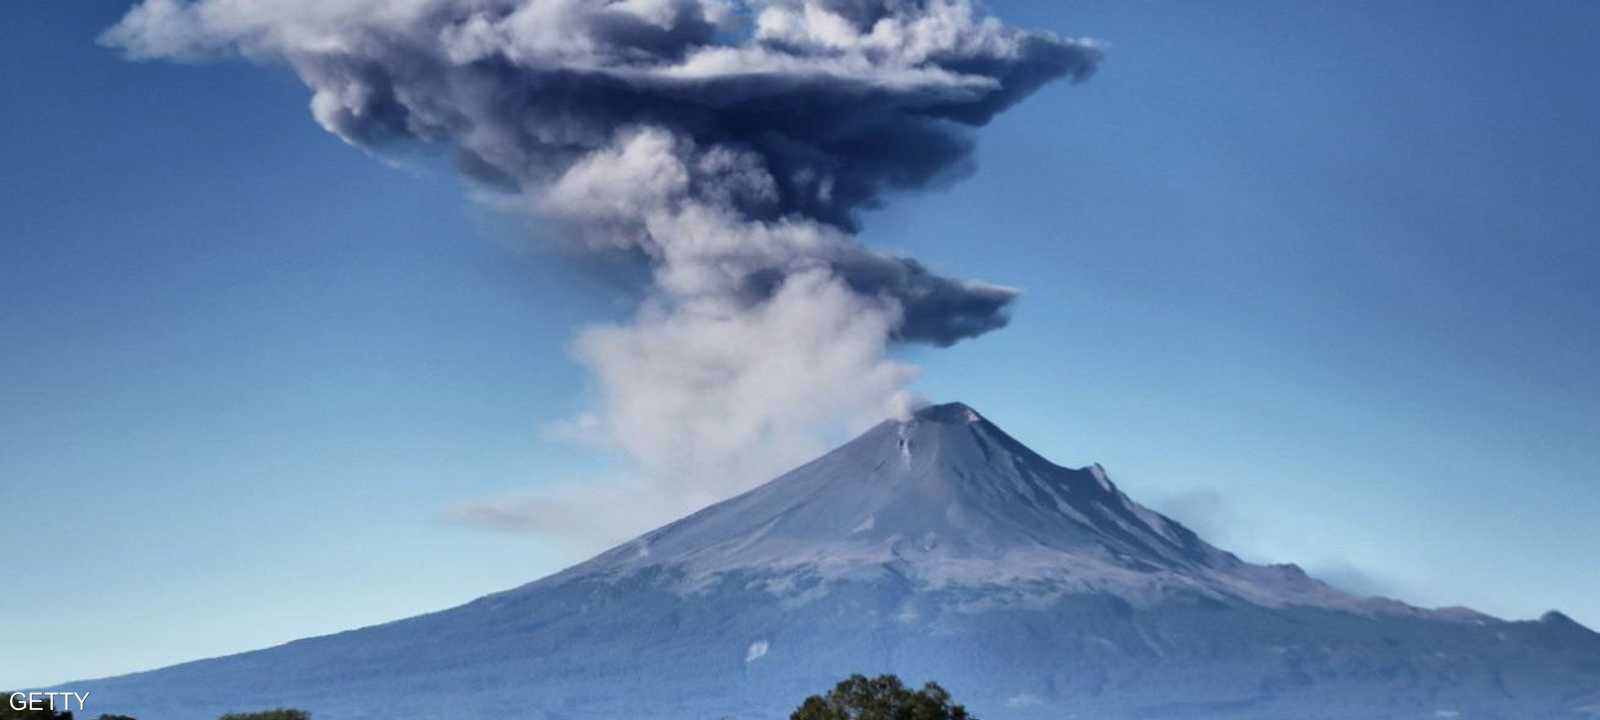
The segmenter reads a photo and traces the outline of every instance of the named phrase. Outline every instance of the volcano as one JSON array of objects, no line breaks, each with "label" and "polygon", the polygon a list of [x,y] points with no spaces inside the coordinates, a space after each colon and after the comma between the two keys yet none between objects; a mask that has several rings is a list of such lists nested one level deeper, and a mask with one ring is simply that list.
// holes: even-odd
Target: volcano
[{"label": "volcano", "polygon": [[752,491],[706,508],[551,576],[441,612],[257,651],[62,687],[91,692],[91,712],[123,712],[147,720],[208,720],[225,711],[282,706],[308,708],[318,720],[526,718],[536,720],[783,718],[799,701],[851,673],[897,673],[913,684],[936,679],[979,716],[993,720],[1167,718],[1181,719],[1600,718],[1600,636],[1554,611],[1535,621],[1507,621],[1464,609],[1428,609],[1340,592],[1291,565],[1250,564],[1124,495],[1101,467],[1064,469],[1028,449],[965,404],[928,406],[906,420],[885,421],[849,443]]}]

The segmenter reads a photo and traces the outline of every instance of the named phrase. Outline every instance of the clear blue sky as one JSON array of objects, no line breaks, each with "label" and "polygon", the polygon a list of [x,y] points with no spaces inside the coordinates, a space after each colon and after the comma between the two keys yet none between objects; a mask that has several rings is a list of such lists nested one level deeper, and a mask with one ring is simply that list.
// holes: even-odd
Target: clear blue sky
[{"label": "clear blue sky", "polygon": [[[1047,89],[984,132],[977,175],[947,192],[902,199],[866,218],[868,244],[912,251],[937,269],[1024,288],[1012,327],[947,351],[915,350],[926,397],[966,401],[1062,464],[1104,463],[1123,488],[1252,559],[1299,562],[1340,582],[1426,605],[1463,604],[1513,618],[1557,608],[1600,626],[1600,372],[1600,99],[1594,91],[1596,3],[1071,3],[992,0],[1007,21],[1106,40],[1109,61],[1089,85]],[[609,469],[612,460],[540,440],[539,427],[574,413],[585,378],[566,351],[574,327],[627,312],[625,293],[596,275],[549,257],[512,252],[522,230],[467,200],[450,172],[423,162],[399,169],[341,144],[309,119],[306,92],[289,73],[241,64],[126,63],[92,42],[124,9],[123,3],[29,3],[0,26],[9,61],[0,82],[0,482],[0,564],[13,579],[0,598],[0,687],[138,670],[406,616],[526,582],[582,557],[584,549],[536,537],[486,533],[441,519],[450,503]]]}]

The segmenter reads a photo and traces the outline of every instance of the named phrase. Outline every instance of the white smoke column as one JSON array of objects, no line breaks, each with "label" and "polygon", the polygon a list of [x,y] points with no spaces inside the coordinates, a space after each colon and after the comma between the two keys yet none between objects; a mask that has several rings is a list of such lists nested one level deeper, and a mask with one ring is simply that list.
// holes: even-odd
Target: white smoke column
[{"label": "white smoke column", "polygon": [[753,308],[733,307],[715,300],[694,301],[669,310],[651,302],[633,325],[590,328],[579,335],[578,354],[597,375],[604,390],[606,430],[622,447],[672,478],[696,480],[688,490],[699,502],[719,498],[823,451],[821,431],[844,419],[883,418],[914,375],[913,368],[885,359],[886,341],[899,316],[893,302],[861,298],[823,270],[790,276],[773,297]]},{"label": "white smoke column", "polygon": [[[739,203],[774,202],[777,188],[758,157],[725,148],[702,150],[660,128],[632,128],[620,134],[615,143],[580,160],[540,196],[539,211],[575,222],[577,229],[603,227],[602,241],[632,234],[656,257],[656,291],[631,324],[588,328],[579,335],[575,354],[598,378],[603,406],[589,427],[642,461],[653,473],[699,504],[715,500],[820,452],[827,428],[887,415],[915,374],[912,368],[886,359],[889,341],[902,322],[901,303],[891,296],[864,295],[854,290],[820,259],[852,252],[851,240],[832,227],[794,217],[773,223],[750,220],[736,209]],[[778,286],[757,300],[746,299],[748,279],[765,268],[782,268]],[[691,190],[696,180],[718,192],[714,198],[701,197]]]},{"label": "white smoke column", "polygon": [[[323,127],[352,144],[381,152],[406,144],[445,147],[482,192],[562,227],[585,248],[632,257],[651,270],[647,298],[631,322],[581,330],[573,353],[596,376],[598,408],[568,428],[588,432],[640,459],[656,483],[639,493],[703,503],[747,486],[820,450],[831,429],[904,410],[914,370],[888,356],[893,343],[951,344],[1005,326],[1013,289],[934,274],[914,260],[872,252],[854,238],[859,211],[881,205],[887,193],[927,188],[971,173],[972,130],[1056,77],[1087,78],[1100,58],[1092,43],[1010,28],[957,0],[144,0],[101,39],[135,58],[203,58],[232,54],[291,67],[311,89],[311,113]],[[509,525],[513,515],[492,508],[484,517]]]}]

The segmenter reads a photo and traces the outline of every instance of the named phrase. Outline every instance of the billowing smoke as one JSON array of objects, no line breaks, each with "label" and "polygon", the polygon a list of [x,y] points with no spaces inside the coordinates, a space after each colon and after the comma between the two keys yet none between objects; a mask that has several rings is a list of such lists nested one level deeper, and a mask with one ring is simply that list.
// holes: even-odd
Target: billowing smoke
[{"label": "billowing smoke", "polygon": [[635,259],[652,270],[647,299],[632,322],[582,330],[574,353],[598,377],[597,410],[571,426],[600,433],[656,469],[714,497],[817,449],[801,439],[842,418],[877,415],[903,394],[914,370],[887,357],[892,343],[947,345],[1004,326],[1015,290],[936,274],[913,260],[870,251],[854,239],[860,214],[891,195],[952,181],[971,171],[972,129],[1056,78],[1085,79],[1099,56],[1092,43],[1009,28],[977,11],[969,0],[144,0],[101,39],[135,58],[204,58],[233,54],[290,66],[312,90],[311,113],[324,128],[354,145],[384,153],[419,144],[448,148],[461,171],[485,189],[562,229],[582,247]]}]

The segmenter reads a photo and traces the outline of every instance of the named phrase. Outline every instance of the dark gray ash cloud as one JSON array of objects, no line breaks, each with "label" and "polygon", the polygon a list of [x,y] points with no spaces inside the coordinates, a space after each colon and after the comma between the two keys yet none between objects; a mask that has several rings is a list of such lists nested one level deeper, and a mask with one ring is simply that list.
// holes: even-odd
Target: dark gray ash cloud
[{"label": "dark gray ash cloud", "polygon": [[[585,248],[637,257],[651,269],[650,297],[633,324],[592,328],[579,340],[577,354],[601,378],[599,427],[648,462],[712,463],[723,442],[674,429],[686,415],[744,418],[775,434],[851,410],[877,410],[909,380],[910,372],[884,355],[890,342],[947,345],[1003,327],[1015,290],[937,274],[913,260],[872,251],[855,240],[861,211],[879,206],[894,193],[927,189],[972,172],[973,131],[1053,79],[1087,79],[1100,59],[1093,43],[1010,28],[960,0],[144,0],[101,38],[133,58],[202,58],[235,55],[291,67],[311,90],[311,112],[320,125],[351,144],[383,153],[419,145],[446,148],[460,170],[503,203],[561,225]],[[673,343],[724,343],[735,337],[810,364],[806,368],[717,349],[673,347]],[[799,392],[776,392],[762,384],[798,385]],[[760,404],[798,402],[799,409]]]}]

